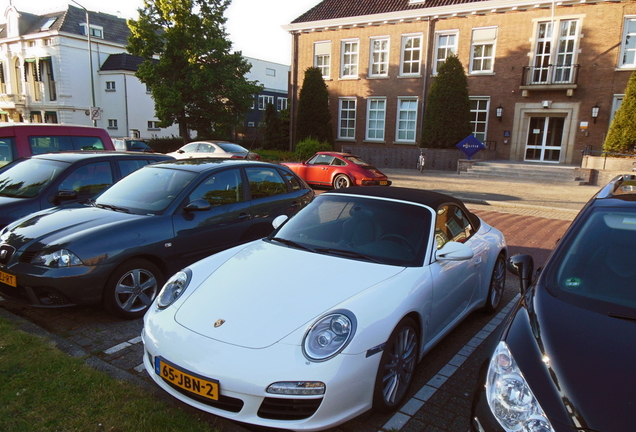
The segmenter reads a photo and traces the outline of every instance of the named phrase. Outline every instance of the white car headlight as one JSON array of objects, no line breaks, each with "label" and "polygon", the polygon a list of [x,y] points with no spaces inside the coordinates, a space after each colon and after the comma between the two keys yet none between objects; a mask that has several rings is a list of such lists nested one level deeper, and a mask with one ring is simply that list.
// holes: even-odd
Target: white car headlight
[{"label": "white car headlight", "polygon": [[312,361],[324,361],[333,357],[343,350],[355,334],[356,324],[355,316],[350,311],[335,311],[318,319],[309,329],[305,335],[303,342],[303,352],[306,358]]},{"label": "white car headlight", "polygon": [[72,251],[64,249],[52,252],[42,252],[35,256],[35,257],[32,261],[33,264],[46,266],[48,267],[57,268],[74,266],[83,265],[83,263]]},{"label": "white car headlight", "polygon": [[164,285],[157,297],[156,304],[159,309],[165,309],[180,297],[187,287],[191,279],[191,272],[189,269],[185,269],[174,274]]},{"label": "white car headlight", "polygon": [[517,365],[506,343],[500,341],[491,359],[487,376],[486,393],[489,406],[493,414],[502,427],[508,432],[554,432],[553,427],[536,399],[523,375]]}]

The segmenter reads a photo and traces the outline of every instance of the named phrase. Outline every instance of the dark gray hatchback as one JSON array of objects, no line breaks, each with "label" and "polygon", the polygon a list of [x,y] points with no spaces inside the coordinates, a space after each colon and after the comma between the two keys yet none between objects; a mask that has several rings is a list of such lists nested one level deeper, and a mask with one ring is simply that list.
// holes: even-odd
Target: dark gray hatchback
[{"label": "dark gray hatchback", "polygon": [[272,220],[279,215],[290,216],[313,199],[314,193],[302,180],[285,167],[261,162],[223,159],[188,159],[145,166],[129,175],[100,194],[95,200],[84,206],[60,207],[42,211],[19,220],[0,231],[0,296],[39,307],[55,307],[82,304],[101,303],[110,311],[124,318],[140,318],[152,302],[166,278],[182,268],[208,255],[245,242],[263,237],[273,231]]},{"label": "dark gray hatchback", "polygon": [[38,155],[17,160],[2,168],[0,172],[0,229],[14,221],[31,213],[73,201],[86,200],[95,196],[104,189],[128,174],[150,163],[174,159],[168,155],[122,152],[82,152],[54,153]]}]

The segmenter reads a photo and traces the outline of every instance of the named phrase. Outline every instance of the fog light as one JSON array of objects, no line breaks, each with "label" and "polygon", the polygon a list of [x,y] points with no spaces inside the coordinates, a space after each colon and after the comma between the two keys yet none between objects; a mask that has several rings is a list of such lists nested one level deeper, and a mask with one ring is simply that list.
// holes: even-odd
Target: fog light
[{"label": "fog light", "polygon": [[323,395],[325,391],[325,384],[321,382],[276,382],[267,387],[267,393],[283,395]]}]

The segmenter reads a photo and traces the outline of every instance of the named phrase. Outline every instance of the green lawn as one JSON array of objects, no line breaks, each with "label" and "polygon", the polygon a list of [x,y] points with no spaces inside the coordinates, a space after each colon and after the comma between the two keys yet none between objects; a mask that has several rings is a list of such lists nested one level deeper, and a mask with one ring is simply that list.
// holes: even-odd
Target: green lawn
[{"label": "green lawn", "polygon": [[45,339],[21,331],[12,323],[0,316],[0,431],[7,432],[101,431],[110,432],[216,431],[211,425],[196,418],[195,414],[182,411],[178,407],[165,403],[131,383],[113,379],[106,374],[92,369],[79,359],[68,356]]}]

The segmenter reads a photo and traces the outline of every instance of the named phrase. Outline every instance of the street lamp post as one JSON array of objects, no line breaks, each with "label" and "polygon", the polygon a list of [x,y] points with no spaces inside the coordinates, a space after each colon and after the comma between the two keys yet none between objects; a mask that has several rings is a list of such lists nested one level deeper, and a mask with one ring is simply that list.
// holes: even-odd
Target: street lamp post
[{"label": "street lamp post", "polygon": [[93,120],[93,126],[96,126],[96,121],[93,117],[92,109],[96,108],[94,83],[93,72],[92,49],[90,23],[89,11],[75,0],[70,0],[74,3],[83,9],[84,9],[86,18],[86,31],[88,44],[89,62],[89,71],[91,91],[91,109],[89,109],[89,114]]}]

